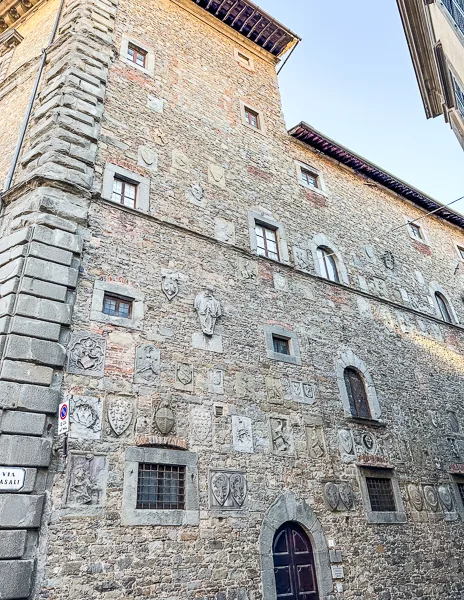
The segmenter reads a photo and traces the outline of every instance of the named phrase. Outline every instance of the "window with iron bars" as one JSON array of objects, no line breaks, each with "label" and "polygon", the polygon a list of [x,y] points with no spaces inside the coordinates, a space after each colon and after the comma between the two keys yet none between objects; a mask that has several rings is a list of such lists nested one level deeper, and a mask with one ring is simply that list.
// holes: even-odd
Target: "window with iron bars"
[{"label": "window with iron bars", "polygon": [[454,76],[453,75],[453,80],[456,102],[456,106],[462,118],[464,119],[464,92]]},{"label": "window with iron bars", "polygon": [[458,482],[457,485],[460,496],[463,504],[464,504],[464,482]]},{"label": "window with iron bars", "polygon": [[392,512],[396,511],[396,507],[393,488],[391,480],[389,478],[367,477],[366,482],[372,511],[377,512]]},{"label": "window with iron bars", "polygon": [[184,510],[185,506],[185,466],[143,463],[139,463],[137,490],[137,498],[136,509],[173,510]]},{"label": "window with iron bars", "polygon": [[464,35],[464,0],[441,0],[448,11],[456,25]]}]

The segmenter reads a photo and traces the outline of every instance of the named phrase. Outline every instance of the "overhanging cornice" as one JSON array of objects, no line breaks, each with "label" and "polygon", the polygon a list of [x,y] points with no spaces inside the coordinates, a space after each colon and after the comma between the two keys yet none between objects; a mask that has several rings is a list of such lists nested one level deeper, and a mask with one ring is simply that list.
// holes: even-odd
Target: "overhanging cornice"
[{"label": "overhanging cornice", "polygon": [[302,39],[249,0],[189,0],[194,4],[203,9],[229,27],[274,56],[280,57],[295,46]]},{"label": "overhanging cornice", "polygon": [[434,44],[427,20],[424,0],[397,0],[398,5],[415,72],[427,117],[431,118],[443,114],[443,98],[440,78],[434,51]]},{"label": "overhanging cornice", "polygon": [[291,136],[325,155],[350,168],[357,173],[379,184],[404,198],[427,212],[434,212],[435,216],[464,229],[464,216],[457,213],[398,178],[358,155],[316,130],[306,123],[302,122],[288,132]]},{"label": "overhanging cornice", "polygon": [[0,34],[4,32],[11,27],[15,25],[16,22],[32,10],[31,9],[41,0],[0,0]]}]

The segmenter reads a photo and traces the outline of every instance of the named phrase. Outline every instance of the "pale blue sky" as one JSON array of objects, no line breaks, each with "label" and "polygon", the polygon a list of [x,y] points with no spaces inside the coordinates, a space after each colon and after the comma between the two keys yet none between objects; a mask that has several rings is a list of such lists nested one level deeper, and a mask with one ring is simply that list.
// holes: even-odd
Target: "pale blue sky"
[{"label": "pale blue sky", "polygon": [[[445,204],[464,195],[464,153],[451,130],[442,117],[430,120],[426,119],[398,10],[395,0],[355,0],[351,2],[319,0],[256,0],[261,7],[303,38],[279,77],[285,117],[289,128],[304,120],[338,142],[375,163]],[[452,207],[464,213],[464,200]]]}]

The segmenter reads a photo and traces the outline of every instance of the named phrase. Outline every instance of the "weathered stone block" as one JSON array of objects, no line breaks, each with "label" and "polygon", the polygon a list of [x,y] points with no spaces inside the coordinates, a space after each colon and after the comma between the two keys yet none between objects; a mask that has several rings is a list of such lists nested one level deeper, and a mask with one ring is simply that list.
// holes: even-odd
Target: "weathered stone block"
[{"label": "weathered stone block", "polygon": [[53,377],[53,369],[45,366],[39,366],[29,363],[20,361],[4,360],[1,373],[0,378],[9,381],[14,381],[42,385],[50,385]]},{"label": "weathered stone block", "polygon": [[11,248],[0,254],[0,266],[6,265],[14,260],[19,257],[24,255],[26,250],[26,245],[18,245],[20,246],[15,246]]},{"label": "weathered stone block", "polygon": [[0,562],[0,598],[3,600],[14,600],[28,597],[30,593],[32,584],[32,577],[34,566],[34,560],[24,560],[18,561],[9,560]]},{"label": "weathered stone block", "polygon": [[14,333],[49,340],[57,341],[59,338],[61,327],[58,323],[54,323],[46,321],[42,321],[20,316],[15,316],[12,320],[10,333]]},{"label": "weathered stone block", "polygon": [[25,316],[63,324],[69,324],[71,320],[71,315],[72,309],[70,305],[65,304],[46,299],[38,299],[32,296],[20,294],[16,308],[16,313]]},{"label": "weathered stone block", "polygon": [[72,252],[37,242],[30,242],[29,249],[30,256],[34,256],[52,262],[70,266],[73,258]]},{"label": "weathered stone block", "polygon": [[27,258],[24,274],[33,278],[41,279],[50,282],[71,287],[75,287],[77,283],[78,273],[77,269],[43,261],[34,257]]},{"label": "weathered stone block", "polygon": [[0,253],[2,253],[16,245],[24,244],[28,240],[29,234],[29,228],[26,228],[19,230],[12,234],[4,237],[0,241]]},{"label": "weathered stone block", "polygon": [[5,409],[10,409],[15,408],[27,411],[36,412],[43,412],[49,414],[55,414],[58,409],[60,398],[59,391],[41,386],[23,384],[5,381],[0,381],[0,408]]},{"label": "weathered stone block", "polygon": [[40,495],[3,494],[1,494],[0,497],[0,528],[14,528],[29,529],[39,527],[44,503],[44,496]]},{"label": "weathered stone block", "polygon": [[46,418],[44,414],[38,414],[16,411],[4,411],[0,424],[0,429],[3,433],[29,435],[36,436],[41,436],[44,430]]},{"label": "weathered stone block", "polygon": [[14,531],[4,531],[1,533],[0,554],[0,560],[8,559],[21,558],[24,554],[27,532],[26,530],[16,530]]},{"label": "weathered stone block", "polygon": [[10,359],[31,361],[46,365],[63,366],[65,359],[65,350],[59,343],[16,335],[10,335],[8,339],[5,357]]},{"label": "weathered stone block", "polygon": [[15,297],[12,293],[10,295],[0,299],[0,316],[11,314],[11,313],[13,309]]},{"label": "weathered stone block", "polygon": [[48,439],[27,436],[9,435],[3,434],[0,438],[0,464],[7,466],[18,466],[47,467],[50,462],[52,442]]},{"label": "weathered stone block", "polygon": [[24,260],[22,257],[19,257],[6,264],[0,268],[0,281],[4,282],[9,279],[20,275],[22,267]]},{"label": "weathered stone block", "polygon": [[[67,288],[63,286],[27,277],[21,279],[21,284],[19,291],[25,292],[33,295],[63,302],[66,300]],[[0,292],[1,294],[1,287]]]},{"label": "weathered stone block", "polygon": [[78,254],[82,249],[82,239],[77,235],[57,229],[51,229],[42,225],[37,225],[34,230],[32,235],[32,239],[43,243],[52,246],[65,249]]}]

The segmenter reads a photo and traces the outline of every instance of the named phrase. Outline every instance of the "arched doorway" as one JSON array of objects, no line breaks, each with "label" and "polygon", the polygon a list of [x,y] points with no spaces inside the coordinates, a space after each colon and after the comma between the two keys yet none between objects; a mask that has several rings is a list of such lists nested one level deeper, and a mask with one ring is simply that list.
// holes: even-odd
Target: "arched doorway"
[{"label": "arched doorway", "polygon": [[294,522],[286,522],[275,533],[272,550],[273,551],[274,569],[277,600],[319,600],[315,560],[312,546],[308,536],[301,526]]}]

